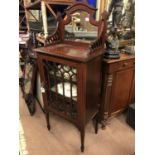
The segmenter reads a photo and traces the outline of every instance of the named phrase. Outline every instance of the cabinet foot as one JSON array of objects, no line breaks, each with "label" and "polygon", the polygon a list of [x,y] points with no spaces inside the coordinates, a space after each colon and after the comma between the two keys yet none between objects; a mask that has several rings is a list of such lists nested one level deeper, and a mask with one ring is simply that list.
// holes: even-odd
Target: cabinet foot
[{"label": "cabinet foot", "polygon": [[98,129],[99,117],[97,113],[95,120],[95,131],[96,135],[98,133]]},{"label": "cabinet foot", "polygon": [[107,122],[103,121],[102,120],[101,125],[102,130],[105,130],[106,128],[106,123]]},{"label": "cabinet foot", "polygon": [[51,128],[50,125],[47,125],[47,129],[50,131]]},{"label": "cabinet foot", "polygon": [[84,150],[84,146],[81,146],[81,151],[83,154]]},{"label": "cabinet foot", "polygon": [[49,117],[49,113],[47,111],[45,115],[46,115],[47,128],[49,131],[51,127],[50,126]]}]

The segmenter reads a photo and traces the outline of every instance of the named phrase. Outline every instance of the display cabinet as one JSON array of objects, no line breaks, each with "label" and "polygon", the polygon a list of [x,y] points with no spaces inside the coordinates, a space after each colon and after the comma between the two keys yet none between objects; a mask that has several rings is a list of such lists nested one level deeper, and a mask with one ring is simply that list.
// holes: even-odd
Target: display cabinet
[{"label": "display cabinet", "polygon": [[120,54],[120,59],[115,59],[111,60],[107,59],[103,59],[102,68],[102,97],[100,111],[101,120],[103,127],[105,127],[107,120],[111,117],[121,112],[126,109],[129,105],[130,104],[135,102],[135,90],[134,92],[135,86],[135,59],[134,55]]},{"label": "display cabinet", "polygon": [[[68,120],[76,125],[80,131],[81,135],[81,151],[84,152],[84,145],[85,127],[86,123],[95,117],[96,122],[95,129],[96,134],[98,127],[98,116],[100,100],[99,96],[100,96],[101,69],[102,55],[104,51],[104,47],[106,28],[106,21],[107,13],[105,12],[101,15],[101,19],[99,21],[95,21],[93,16],[96,10],[96,9],[90,7],[83,3],[76,3],[65,10],[66,16],[64,19],[58,16],[58,26],[56,32],[52,35],[47,37],[45,42],[47,46],[36,49],[40,76],[41,78],[41,89],[43,97],[46,120],[47,124],[47,127],[50,131],[49,113],[52,112]],[[82,17],[81,22],[84,20],[89,23],[93,26],[97,28],[97,31],[95,40],[83,40],[81,37],[80,39],[72,36],[68,36],[65,32],[67,30],[72,26],[73,31],[74,27],[73,18],[77,12]],[[89,28],[86,32],[84,25],[80,24],[81,25],[80,29],[74,29],[76,33],[81,32],[87,35]],[[89,15],[84,18],[83,16],[85,13]]]}]

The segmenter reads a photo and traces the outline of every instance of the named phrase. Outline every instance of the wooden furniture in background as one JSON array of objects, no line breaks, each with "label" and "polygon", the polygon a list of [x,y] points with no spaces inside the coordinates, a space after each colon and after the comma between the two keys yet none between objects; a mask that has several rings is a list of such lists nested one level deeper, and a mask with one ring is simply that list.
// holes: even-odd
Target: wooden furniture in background
[{"label": "wooden furniture in background", "polygon": [[25,12],[24,4],[24,0],[19,0],[19,30],[22,31],[27,31],[27,24]]},{"label": "wooden furniture in background", "polygon": [[34,47],[33,41],[34,39],[34,35],[32,34],[25,34],[21,33],[23,34],[19,34],[19,43],[20,61],[20,68],[21,66],[22,75],[19,80],[23,96],[24,99],[30,113],[32,116],[35,112],[35,96],[34,98],[35,83],[37,67],[37,63],[35,54],[32,52],[32,48]]},{"label": "wooden furniture in background", "polygon": [[[32,0],[25,0],[25,6],[27,17],[28,29],[29,33],[31,30],[30,21],[30,17],[34,19],[36,22],[36,29],[40,29],[40,32],[44,31],[43,32],[45,39],[49,34],[49,30],[52,31],[49,28],[48,20],[48,16],[49,12],[51,15],[50,15],[52,18],[52,14],[54,19],[49,19],[52,20],[53,20],[57,18],[57,11],[61,11],[68,7],[69,5],[73,4],[74,0]],[[41,18],[41,23],[39,19],[38,20],[34,14],[35,11],[36,13],[36,10],[40,10]],[[39,25],[41,26],[37,27],[37,25]]]},{"label": "wooden furniture in background", "polygon": [[133,55],[131,55],[121,54],[120,57],[121,55],[120,59],[112,59],[114,60],[103,59],[102,70],[102,99],[101,103],[100,114],[103,126],[103,128],[108,118],[115,114],[120,112],[124,110],[129,104],[134,102],[134,98],[135,80],[135,59]]},{"label": "wooden furniture in background", "polygon": [[[52,112],[70,121],[76,125],[80,131],[81,135],[81,151],[84,152],[84,146],[85,126],[87,122],[96,116],[96,122],[95,131],[97,134],[98,126],[98,116],[100,100],[100,93],[101,69],[102,55],[104,51],[104,47],[106,28],[106,22],[107,14],[105,11],[102,15],[100,21],[95,21],[93,17],[96,9],[90,7],[83,3],[76,3],[65,10],[67,16],[65,19],[59,18],[58,27],[56,31],[53,35],[47,37],[45,41],[46,45],[47,46],[35,49],[37,53],[38,63],[41,80],[42,87],[41,88],[43,97],[45,113],[48,131],[50,129],[49,116],[49,112]],[[89,15],[89,22],[98,28],[98,35],[95,41],[91,42],[73,41],[65,39],[65,26],[71,22],[71,15],[80,9],[88,13]]]}]

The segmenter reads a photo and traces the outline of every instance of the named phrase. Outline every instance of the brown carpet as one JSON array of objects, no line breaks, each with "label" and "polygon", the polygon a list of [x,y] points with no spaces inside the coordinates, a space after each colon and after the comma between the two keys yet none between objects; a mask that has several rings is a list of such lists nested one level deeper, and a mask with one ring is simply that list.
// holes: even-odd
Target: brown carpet
[{"label": "brown carpet", "polygon": [[[44,115],[39,106],[37,106],[36,112],[34,116],[30,116],[21,94],[21,91],[19,100],[20,104],[19,108],[20,114],[20,132],[19,136],[20,140],[20,155],[81,155],[80,148],[80,136],[79,132],[76,127],[67,121],[56,116],[51,115],[50,118],[51,130],[50,132],[47,130]],[[110,120],[105,130],[99,129],[98,134],[94,134],[94,128],[91,121],[86,127],[85,144],[85,151],[82,155],[134,155],[135,149],[135,131],[126,124],[124,115],[120,115],[119,117],[116,117]]]}]

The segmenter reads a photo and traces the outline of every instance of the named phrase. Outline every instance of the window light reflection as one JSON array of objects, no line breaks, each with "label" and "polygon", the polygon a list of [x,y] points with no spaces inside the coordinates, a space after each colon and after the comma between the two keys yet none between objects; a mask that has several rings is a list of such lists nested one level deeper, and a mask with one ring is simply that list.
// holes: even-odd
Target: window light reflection
[{"label": "window light reflection", "polygon": [[24,132],[23,127],[21,121],[19,121],[19,145],[20,151],[20,155],[28,155],[29,154],[27,149],[26,140],[24,136]]}]

